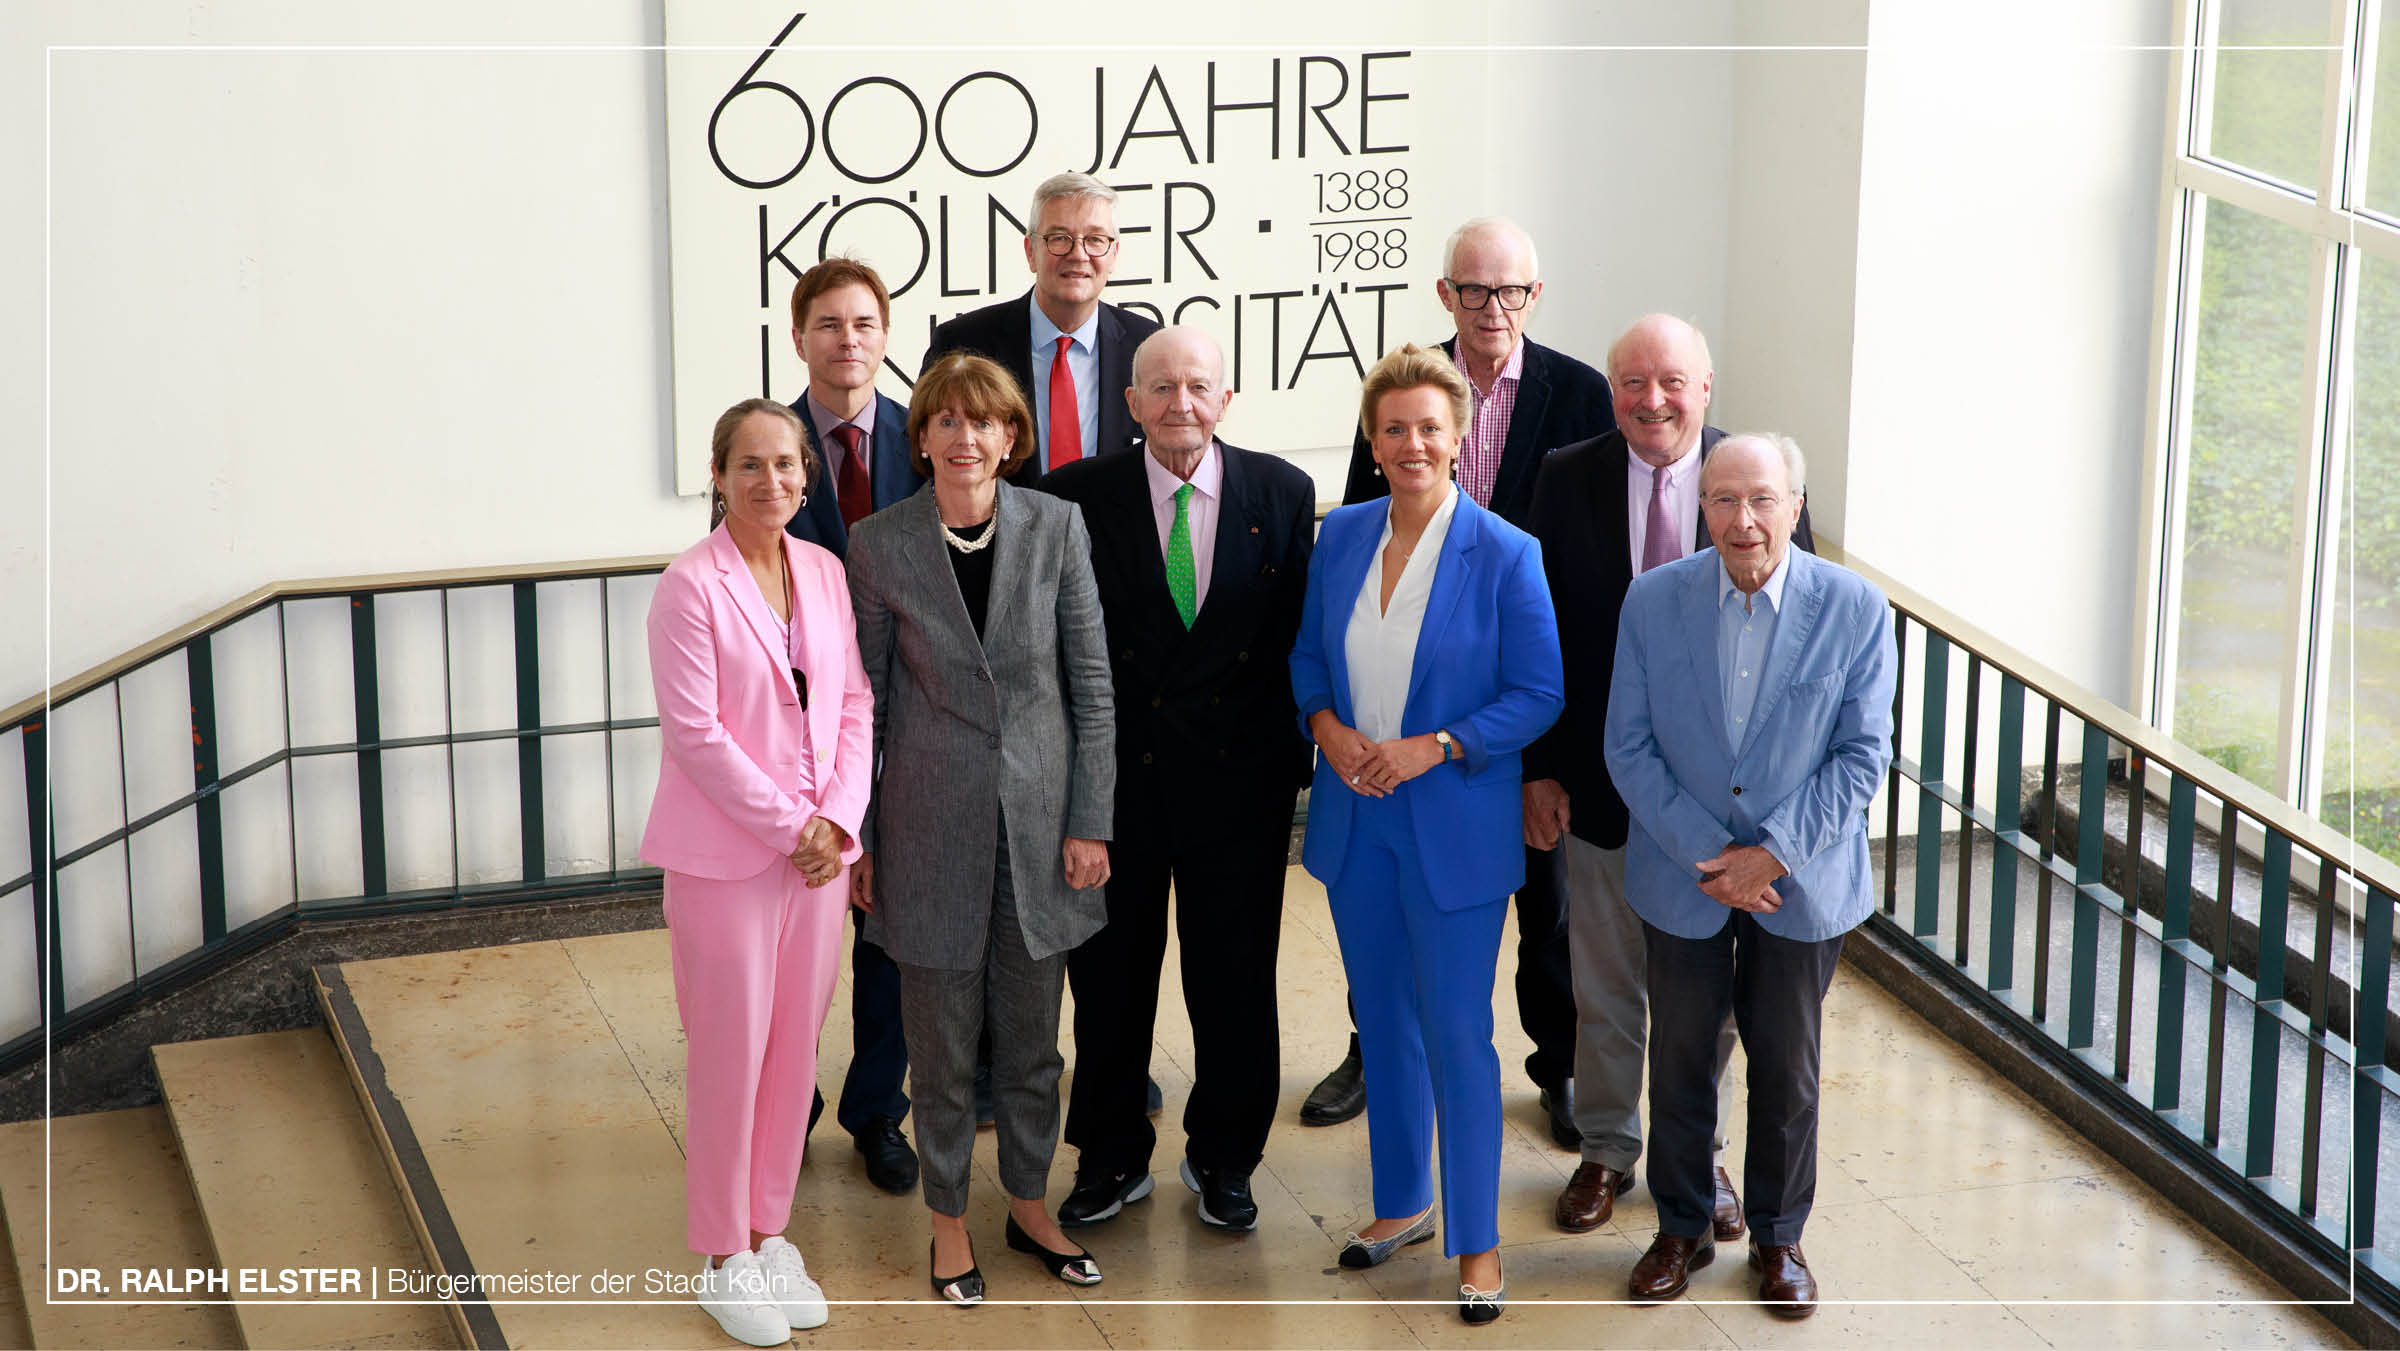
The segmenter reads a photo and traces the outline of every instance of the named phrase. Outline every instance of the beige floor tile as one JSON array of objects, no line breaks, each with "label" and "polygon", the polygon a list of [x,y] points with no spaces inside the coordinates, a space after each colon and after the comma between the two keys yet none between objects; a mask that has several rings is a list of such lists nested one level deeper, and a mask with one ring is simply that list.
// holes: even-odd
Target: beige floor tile
[{"label": "beige floor tile", "polygon": [[[217,1265],[163,1108],[148,1107],[0,1126],[0,1207],[9,1228],[33,1340],[43,1347],[223,1347],[239,1345],[240,1334],[230,1307],[224,1304],[49,1302],[51,1267],[100,1269],[113,1292],[121,1268],[164,1269],[208,1268]],[[49,1248],[44,1250],[45,1203],[50,1211]]]},{"label": "beige floor tile", "polygon": [[[319,1028],[157,1048],[158,1069],[189,1175],[221,1265],[236,1269],[417,1267],[423,1254],[337,1052]],[[252,1347],[348,1346],[369,1338],[402,1337],[409,1346],[454,1345],[452,1326],[440,1310],[421,1305],[361,1306],[338,1294],[322,1300],[302,1295],[244,1300],[235,1310],[245,1341]]]},{"label": "beige floor tile", "polygon": [[2162,1305],[2012,1305],[2010,1310],[2056,1348],[2161,1349],[2216,1347],[2241,1348],[2291,1347],[2296,1348],[2345,1347],[2357,1345],[2305,1305],[2238,1305],[2191,1303]]},{"label": "beige floor tile", "polygon": [[8,1234],[0,1231],[0,1348],[30,1348],[32,1344],[31,1328],[27,1321],[23,1287],[18,1271],[13,1248],[8,1245]]},{"label": "beige floor tile", "polygon": [[1110,1345],[1086,1309],[1070,1301],[1062,1304],[1012,1304],[991,1301],[975,1308],[928,1307],[901,1321],[863,1324],[839,1307],[825,1328],[796,1336],[794,1345],[812,1351],[817,1348],[847,1346],[873,1347],[878,1351],[912,1351],[916,1348],[1041,1348],[1045,1351],[1097,1351]]},{"label": "beige floor tile", "polygon": [[[680,1142],[684,1110],[685,1039],[675,999],[667,934],[663,929],[569,939],[562,946],[614,1038],[622,1048],[649,1101]],[[838,1044],[829,1036],[820,1043],[828,1050],[838,1045],[847,1061],[847,999],[836,997],[843,1010],[843,1033]]]},{"label": "beige floor tile", "polygon": [[1503,1248],[1504,1271],[1510,1303],[1497,1325],[1470,1328],[1457,1315],[1458,1267],[1429,1243],[1362,1275],[1388,1301],[1424,1346],[1592,1347],[1596,1346],[1727,1347],[1734,1345],[1699,1308],[1687,1302],[1647,1308],[1623,1303],[1623,1276],[1640,1251],[1618,1235],[1598,1233]]},{"label": "beige floor tile", "polygon": [[1086,1310],[1112,1347],[1120,1349],[1211,1347],[1281,1348],[1361,1347],[1413,1347],[1419,1344],[1399,1311],[1370,1297],[1335,1304],[1195,1302],[1191,1303],[1087,1301]]},{"label": "beige floor tile", "polygon": [[540,942],[474,951],[387,959],[345,966],[345,978],[383,1063],[393,1092],[404,1102],[421,1141],[464,1140],[516,1134],[528,1118],[553,1129],[657,1120],[660,1112],[637,1075],[627,1072],[628,1056],[560,943]]}]

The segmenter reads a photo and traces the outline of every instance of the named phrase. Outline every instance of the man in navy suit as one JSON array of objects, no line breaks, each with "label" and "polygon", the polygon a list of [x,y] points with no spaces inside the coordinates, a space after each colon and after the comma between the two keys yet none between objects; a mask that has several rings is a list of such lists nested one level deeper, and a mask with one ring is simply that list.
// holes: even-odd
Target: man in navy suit
[{"label": "man in navy suit", "polygon": [[1700,492],[1714,547],[1643,573],[1624,597],[1604,733],[1607,769],[1631,816],[1625,863],[1627,900],[1643,922],[1650,1003],[1651,1142],[1648,1175],[1660,1229],[1628,1280],[1635,1301],[1670,1301],[1713,1256],[1711,1146],[1717,1115],[1715,1062],[1719,1033],[1730,1010],[1748,1059],[1744,1186],[1758,1299],[1784,1318],[1813,1314],[1818,1288],[1799,1245],[1815,1194],[1822,1009],[1846,933],[1873,908],[1866,811],[1890,767],[1897,660],[1889,601],[1860,575],[1788,547],[1801,513],[1806,464],[1788,437],[1727,436],[1702,468]]},{"label": "man in navy suit", "polygon": [[[1585,363],[1531,341],[1523,332],[1544,290],[1533,240],[1506,218],[1488,217],[1467,221],[1448,240],[1435,293],[1454,322],[1455,335],[1441,346],[1466,375],[1473,392],[1470,427],[1463,428],[1457,479],[1472,500],[1520,528],[1526,527],[1541,459],[1548,451],[1607,432],[1615,425],[1608,379]],[[1528,848],[1526,881],[1517,893],[1519,942],[1516,990],[1520,1021],[1535,1047],[1524,1066],[1538,1088],[1553,1140],[1564,1149],[1580,1144],[1572,1107],[1576,1020],[1564,918],[1550,854]],[[1365,1103],[1355,1039],[1348,1058],[1311,1093],[1301,1112],[1306,1124],[1329,1124],[1356,1116]],[[1356,435],[1343,501],[1346,505],[1388,495],[1362,431]]]},{"label": "man in navy suit", "polygon": [[[1555,1222],[1570,1233],[1596,1230],[1611,1218],[1615,1198],[1630,1189],[1642,1145],[1640,1102],[1646,1042],[1645,958],[1641,922],[1623,898],[1627,811],[1604,766],[1602,736],[1622,599],[1635,576],[1709,546],[1698,489],[1701,466],[1724,434],[1705,424],[1714,375],[1706,338],[1689,323],[1665,314],[1637,320],[1609,349],[1608,365],[1617,426],[1606,434],[1556,450],[1542,464],[1526,529],[1539,538],[1558,622],[1567,686],[1567,705],[1558,723],[1525,753],[1526,842],[1558,855],[1577,1017],[1574,1114],[1583,1158],[1553,1207]],[[1746,1231],[1737,1191],[1722,1167],[1715,1170],[1714,1235],[1731,1242]],[[1791,541],[1800,549],[1814,550],[1805,503]],[[1720,1074],[1735,1037],[1727,1025],[1716,1061]]]},{"label": "man in navy suit", "polygon": [[1136,353],[1126,401],[1145,438],[1143,451],[1084,459],[1046,475],[1040,487],[1082,506],[1108,634],[1116,698],[1118,770],[1106,926],[1068,958],[1075,996],[1076,1066],[1064,1137],[1081,1151],[1075,1186],[1059,1210],[1062,1224],[1093,1224],[1150,1192],[1155,1133],[1143,1103],[1173,886],[1185,1000],[1197,1053],[1181,1173],[1206,1224],[1247,1232],[1257,1221],[1248,1179],[1264,1153],[1280,1083],[1276,963],[1293,806],[1312,759],[1299,730],[1288,665],[1302,607],[1314,534],[1314,483],[1291,463],[1217,442],[1213,432],[1231,400],[1221,348],[1199,330],[1176,326],[1151,335]]},{"label": "man in navy suit", "polygon": [[[804,272],[792,293],[793,342],[809,376],[807,392],[793,407],[815,453],[818,470],[808,486],[807,501],[786,526],[790,534],[845,556],[850,529],[858,520],[913,493],[922,482],[912,466],[905,432],[907,409],[874,388],[889,340],[889,296],[875,270],[850,258],[835,256]],[[860,932],[853,948],[853,1055],[837,1108],[837,1121],[852,1134],[872,1182],[887,1191],[905,1194],[918,1182],[919,1163],[899,1124],[910,1106],[902,1086],[907,1063],[900,1018],[898,973],[887,955]]]},{"label": "man in navy suit", "polygon": [[1010,371],[1028,400],[1039,444],[1037,452],[1010,480],[1031,487],[1046,473],[1066,463],[1134,445],[1138,434],[1121,392],[1131,386],[1131,354],[1160,325],[1100,299],[1121,252],[1113,214],[1116,191],[1089,175],[1069,172],[1047,178],[1035,191],[1024,248],[1035,282],[1027,295],[962,314],[937,327],[924,358],[925,369],[946,352],[965,349],[986,356]]}]

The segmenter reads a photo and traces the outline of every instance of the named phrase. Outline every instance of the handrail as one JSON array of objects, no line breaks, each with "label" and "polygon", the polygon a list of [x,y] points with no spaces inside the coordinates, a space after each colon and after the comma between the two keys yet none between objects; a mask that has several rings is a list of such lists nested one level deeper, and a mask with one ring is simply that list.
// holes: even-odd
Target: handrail
[{"label": "handrail", "polygon": [[2046,699],[2073,709],[2079,718],[2143,756],[2168,763],[2201,790],[2281,832],[2318,857],[2339,860],[2363,881],[2389,893],[2400,894],[2400,864],[2360,847],[2353,840],[2214,762],[2202,751],[2174,740],[2096,693],[2062,675],[1839,547],[1820,541],[1820,552],[1878,584],[1897,609],[1938,629]]},{"label": "handrail", "polygon": [[63,702],[118,677],[202,635],[229,624],[272,601],[329,595],[546,580],[566,577],[621,575],[664,569],[675,554],[570,562],[503,565],[271,582],[144,643],[100,663],[0,711],[0,731],[9,730],[48,705]]}]

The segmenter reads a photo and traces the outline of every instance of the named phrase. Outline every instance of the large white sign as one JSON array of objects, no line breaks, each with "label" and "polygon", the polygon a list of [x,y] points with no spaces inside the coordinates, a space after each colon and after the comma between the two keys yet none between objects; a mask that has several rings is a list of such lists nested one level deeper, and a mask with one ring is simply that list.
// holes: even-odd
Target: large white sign
[{"label": "large white sign", "polygon": [[802,11],[757,0],[667,0],[667,112],[677,483],[686,494],[705,489],[707,431],[722,408],[753,394],[794,402],[806,383],[790,340],[789,296],[796,277],[821,258],[846,253],[874,265],[893,293],[893,334],[882,387],[904,403],[935,323],[1029,289],[1024,234],[1032,187],[1059,170],[1089,171],[1115,187],[1122,247],[1106,299],[1161,321],[1202,326],[1226,348],[1239,401],[1230,440],[1283,453],[1348,443],[1360,375],[1390,345],[1447,331],[1431,291],[1443,242],[1472,175],[1471,142],[1420,58],[1402,45],[1209,53],[1187,45],[1231,30],[1188,28],[1197,16],[1238,26],[1274,14],[1273,6],[1234,4],[1165,16],[1186,26],[1175,50],[1142,49],[1124,31],[1162,23],[1103,9],[1110,49],[1063,49],[996,5],[855,5]]}]

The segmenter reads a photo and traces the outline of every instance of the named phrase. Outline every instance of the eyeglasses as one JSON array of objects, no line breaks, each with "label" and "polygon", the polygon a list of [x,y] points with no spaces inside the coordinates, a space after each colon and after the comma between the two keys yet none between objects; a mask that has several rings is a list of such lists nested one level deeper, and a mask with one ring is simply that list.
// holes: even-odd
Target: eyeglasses
[{"label": "eyeglasses", "polygon": [[1739,508],[1746,506],[1754,517],[1764,518],[1772,514],[1790,498],[1773,494],[1761,494],[1747,497],[1728,495],[1716,495],[1704,499],[1703,506],[1708,513],[1722,517],[1730,516]]},{"label": "eyeglasses", "polygon": [[1078,236],[1063,232],[1052,232],[1041,237],[1044,247],[1051,256],[1064,257],[1073,251],[1079,242],[1084,255],[1094,258],[1103,257],[1113,250],[1119,241],[1112,235],[1088,235]]},{"label": "eyeglasses", "polygon": [[1503,310],[1514,311],[1523,309],[1530,299],[1532,288],[1525,285],[1510,284],[1496,287],[1471,283],[1463,283],[1445,277],[1444,281],[1463,308],[1480,311],[1496,296]]}]

